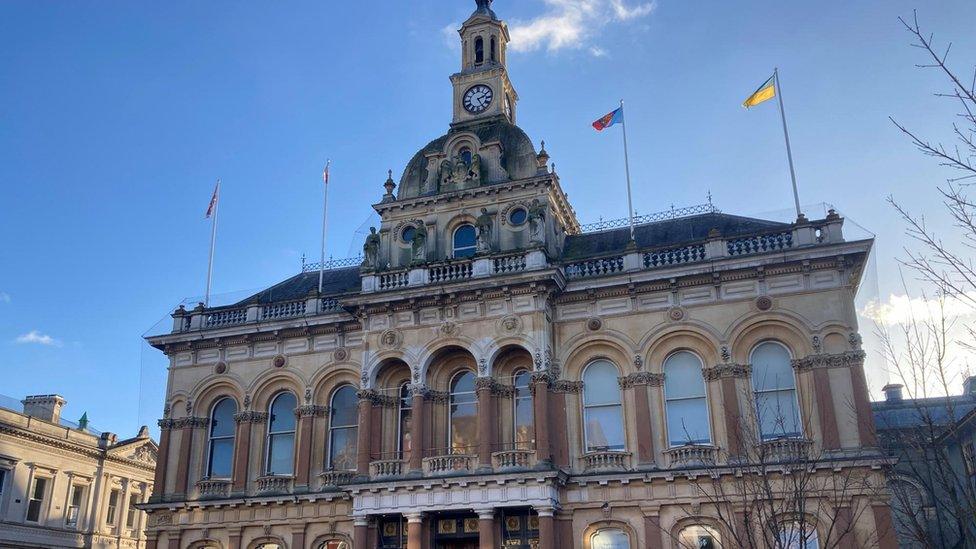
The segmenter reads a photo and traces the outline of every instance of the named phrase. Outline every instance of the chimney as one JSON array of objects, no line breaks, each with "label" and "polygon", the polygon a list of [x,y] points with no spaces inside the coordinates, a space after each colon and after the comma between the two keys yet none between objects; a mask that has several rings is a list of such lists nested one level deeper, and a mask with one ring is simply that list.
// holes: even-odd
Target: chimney
[{"label": "chimney", "polygon": [[24,409],[24,414],[56,424],[60,422],[61,411],[66,402],[64,398],[59,395],[52,394],[50,395],[39,395],[27,396],[22,402]]},{"label": "chimney", "polygon": [[895,403],[903,401],[903,385],[899,384],[889,384],[881,388],[885,395],[885,401],[888,403]]}]

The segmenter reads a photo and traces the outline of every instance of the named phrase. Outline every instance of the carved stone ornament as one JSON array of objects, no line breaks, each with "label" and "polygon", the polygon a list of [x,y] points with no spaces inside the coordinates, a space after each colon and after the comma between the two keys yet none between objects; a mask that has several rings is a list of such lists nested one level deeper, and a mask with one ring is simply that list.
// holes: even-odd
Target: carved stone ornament
[{"label": "carved stone ornament", "polygon": [[173,518],[173,513],[165,511],[160,511],[152,513],[150,523],[152,525],[161,526],[168,525],[172,524]]},{"label": "carved stone ornament", "polygon": [[283,368],[287,363],[287,358],[283,355],[276,355],[272,360],[272,366],[275,368]]},{"label": "carved stone ornament", "polygon": [[591,331],[597,331],[601,329],[603,325],[603,321],[597,317],[590,317],[586,322],[586,328]]},{"label": "carved stone ornament", "polygon": [[460,329],[458,325],[450,320],[445,320],[439,327],[439,332],[442,337],[455,337],[459,335]]},{"label": "carved stone ornament", "polygon": [[668,316],[670,320],[675,321],[680,321],[684,319],[686,315],[684,309],[680,307],[672,307],[668,312]]},{"label": "carved stone ornament", "polygon": [[163,415],[164,418],[169,418],[172,412],[172,408],[170,403],[167,402],[164,406]]},{"label": "carved stone ornament", "polygon": [[245,394],[243,401],[243,405],[245,409],[249,409],[251,404],[251,396],[248,392],[248,394]]},{"label": "carved stone ornament", "polygon": [[304,395],[306,404],[311,403],[313,394],[312,389],[310,386],[305,388],[305,390]]},{"label": "carved stone ornament", "polygon": [[155,465],[157,461],[157,454],[147,445],[137,447],[132,454],[128,456],[128,459],[150,465]]},{"label": "carved stone ornament", "polygon": [[419,385],[420,383],[420,367],[418,366],[414,366],[412,370],[412,380],[414,384]]},{"label": "carved stone ornament", "polygon": [[514,335],[521,332],[522,326],[521,319],[514,315],[508,315],[499,320],[498,327],[498,332],[502,335]]},{"label": "carved stone ornament", "polygon": [[643,370],[644,363],[643,359],[640,355],[636,354],[635,353],[633,363],[636,369],[639,371]]},{"label": "carved stone ornament", "polygon": [[326,406],[308,404],[300,407],[296,408],[294,413],[297,418],[318,417],[326,417],[330,412],[330,408]]},{"label": "carved stone ornament", "polygon": [[727,363],[731,361],[731,351],[727,345],[723,345],[721,348],[721,357],[723,362]]},{"label": "carved stone ornament", "polygon": [[481,358],[478,362],[478,369],[479,375],[483,378],[489,376],[488,370],[488,366],[487,359]]},{"label": "carved stone ornament", "polygon": [[187,415],[193,414],[192,413],[192,402],[188,399],[185,405],[185,411]]},{"label": "carved stone ornament", "polygon": [[584,385],[582,381],[555,380],[550,383],[550,388],[553,393],[581,393]]},{"label": "carved stone ornament", "polygon": [[849,336],[849,343],[852,349],[860,350],[862,346],[862,338],[859,333],[853,332]]},{"label": "carved stone ornament", "polygon": [[342,362],[348,359],[349,354],[347,349],[341,347],[336,349],[333,353],[333,359],[338,362]]},{"label": "carved stone ornament", "polygon": [[812,337],[811,342],[812,347],[815,354],[821,354],[822,350],[822,342],[819,336],[816,335]]},{"label": "carved stone ornament", "polygon": [[497,396],[509,397],[513,396],[515,390],[513,386],[503,384],[490,377],[478,377],[475,383],[476,390],[488,390],[492,395]]},{"label": "carved stone ornament", "polygon": [[745,364],[724,363],[710,368],[703,368],[702,373],[705,380],[708,381],[717,380],[723,378],[743,378],[748,377],[751,373],[751,365]]},{"label": "carved stone ornament", "polygon": [[650,372],[636,372],[627,376],[618,378],[618,383],[620,387],[624,389],[637,386],[651,386],[655,387],[662,386],[664,381],[664,375]]},{"label": "carved stone ornament", "polygon": [[391,329],[383,332],[380,337],[380,342],[381,346],[387,349],[396,349],[402,344],[402,334],[397,330]]},{"label": "carved stone ornament", "polygon": [[773,301],[771,297],[767,296],[761,296],[755,299],[755,304],[756,308],[761,311],[767,311],[773,308]]},{"label": "carved stone ornament", "polygon": [[235,422],[240,423],[260,423],[266,421],[268,417],[268,412],[252,411],[244,411],[234,415]]},{"label": "carved stone ornament", "polygon": [[862,367],[866,356],[864,351],[858,350],[835,354],[820,354],[812,355],[799,359],[794,359],[791,364],[795,369],[800,370],[842,368]]},{"label": "carved stone ornament", "polygon": [[391,396],[384,395],[372,390],[361,390],[357,392],[358,399],[369,401],[373,406],[392,407],[397,407],[399,403],[398,398]]},{"label": "carved stone ornament", "polygon": [[221,361],[216,364],[214,370],[216,374],[221,375],[226,373],[227,371],[227,365],[225,362]]}]

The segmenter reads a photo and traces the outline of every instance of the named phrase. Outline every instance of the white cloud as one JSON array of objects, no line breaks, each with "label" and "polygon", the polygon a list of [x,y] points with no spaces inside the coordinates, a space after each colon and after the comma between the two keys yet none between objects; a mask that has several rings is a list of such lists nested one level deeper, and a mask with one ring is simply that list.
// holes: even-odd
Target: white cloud
[{"label": "white cloud", "polygon": [[33,330],[28,333],[20,336],[16,338],[16,342],[22,344],[35,344],[58,347],[62,346],[62,342],[46,334],[43,334],[36,330]]},{"label": "white cloud", "polygon": [[939,300],[891,294],[885,302],[873,300],[866,304],[861,311],[862,315],[880,324],[889,326],[906,325],[914,318],[918,322],[937,320],[944,316],[947,320],[960,319],[967,317],[976,316],[976,311],[969,300],[976,300],[976,292],[969,292],[964,299],[945,297],[940,308]]},{"label": "white cloud", "polygon": [[454,22],[441,29],[441,35],[449,49],[455,51],[461,51],[458,31],[462,24]]},{"label": "white cloud", "polygon": [[10,303],[11,301],[11,297],[8,293],[4,292],[0,292],[0,302],[5,303]]},{"label": "white cloud", "polygon": [[[565,48],[579,48],[588,46],[589,38],[608,23],[628,21],[649,15],[656,7],[655,2],[640,2],[634,3],[629,0],[544,0],[546,12],[528,21],[513,21],[510,27],[512,40],[511,46],[514,51],[532,51],[545,47],[549,52]],[[601,48],[595,48],[599,51],[605,53]]]},{"label": "white cloud", "polygon": [[592,46],[589,51],[595,57],[606,57],[609,53],[604,49],[596,46]]}]

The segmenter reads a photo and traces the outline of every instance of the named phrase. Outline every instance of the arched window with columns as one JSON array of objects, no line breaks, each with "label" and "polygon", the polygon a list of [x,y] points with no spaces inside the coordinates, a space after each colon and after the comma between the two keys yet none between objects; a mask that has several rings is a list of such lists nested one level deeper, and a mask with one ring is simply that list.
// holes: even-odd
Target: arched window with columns
[{"label": "arched window with columns", "polygon": [[358,428],[358,398],[356,389],[351,385],[344,385],[335,390],[330,401],[329,436],[329,447],[327,469],[332,470],[355,470],[357,466]]},{"label": "arched window with columns", "polygon": [[514,392],[513,397],[513,444],[515,449],[532,449],[534,442],[534,416],[532,395],[530,391],[531,374],[528,370],[522,369],[515,372],[513,379]]},{"label": "arched window with columns", "polygon": [[233,457],[236,428],[234,417],[237,411],[236,402],[232,398],[222,397],[213,405],[209,419],[208,451],[206,477],[216,479],[228,479],[232,477],[233,465]]},{"label": "arched window with columns", "polygon": [[475,373],[466,370],[456,374],[453,378],[450,385],[450,408],[448,418],[449,422],[448,429],[449,437],[448,444],[452,453],[468,453],[476,447],[478,439],[477,432],[477,398],[475,390]]},{"label": "arched window with columns", "polygon": [[621,529],[613,528],[604,528],[592,534],[589,545],[590,549],[630,549],[631,545],[629,535]]},{"label": "arched window with columns", "polygon": [[702,372],[703,362],[697,355],[688,351],[678,351],[668,356],[663,364],[665,405],[669,445],[673,447],[691,444],[711,444],[711,436],[708,405],[705,384]]},{"label": "arched window with columns", "polygon": [[267,448],[265,473],[271,475],[290,475],[294,473],[294,452],[296,423],[295,410],[297,406],[297,400],[294,394],[286,391],[278,394],[271,401],[269,408],[267,439]]},{"label": "arched window with columns", "polygon": [[802,432],[796,389],[795,374],[792,367],[790,351],[781,343],[774,341],[765,341],[755,346],[750,355],[750,361],[752,368],[752,383],[758,423],[762,440],[801,436]]},{"label": "arched window with columns", "polygon": [[620,388],[618,382],[619,371],[613,363],[604,359],[598,359],[587,365],[583,373],[583,398],[584,442],[586,451],[625,450],[625,443],[623,415]]}]

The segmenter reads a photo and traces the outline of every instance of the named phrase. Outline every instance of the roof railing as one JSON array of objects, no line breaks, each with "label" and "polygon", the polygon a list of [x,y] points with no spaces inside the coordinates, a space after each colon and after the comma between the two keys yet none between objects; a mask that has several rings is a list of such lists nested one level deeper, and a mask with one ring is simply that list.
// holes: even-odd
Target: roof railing
[{"label": "roof railing", "polygon": [[[722,212],[710,202],[709,203],[677,208],[673,206],[668,210],[642,215],[635,215],[633,224],[638,225],[670,220],[697,215],[720,213]],[[581,233],[589,233],[630,226],[630,218],[619,218],[621,219],[603,220],[593,223],[581,225]]]}]

